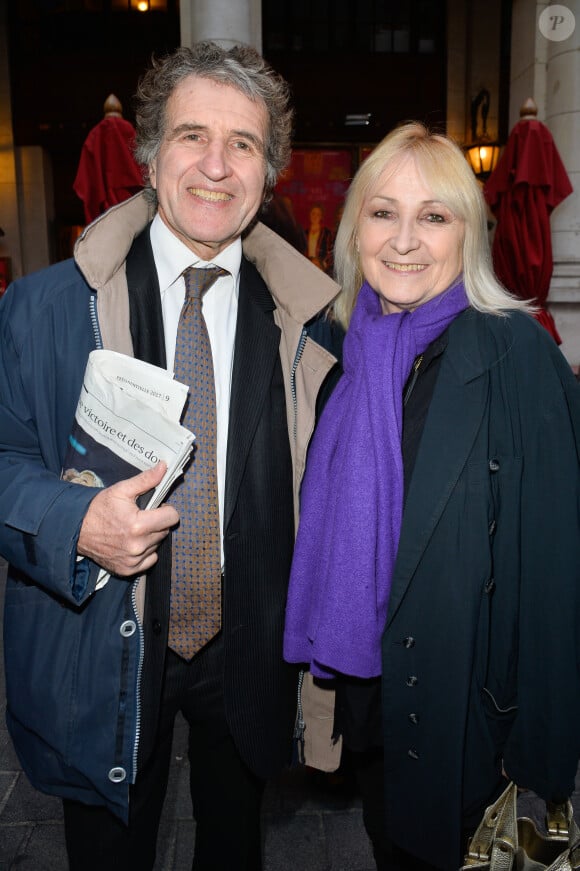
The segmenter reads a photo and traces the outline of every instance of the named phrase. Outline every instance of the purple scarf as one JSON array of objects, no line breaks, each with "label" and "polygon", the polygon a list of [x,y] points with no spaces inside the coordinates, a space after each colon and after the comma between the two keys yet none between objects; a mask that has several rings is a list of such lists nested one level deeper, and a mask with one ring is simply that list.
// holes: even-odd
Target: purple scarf
[{"label": "purple scarf", "polygon": [[291,574],[286,614],[284,657],[288,662],[309,663],[313,676],[330,677],[336,672],[365,678],[381,674],[381,640],[386,620],[393,569],[398,546],[403,511],[402,398],[404,386],[414,360],[469,305],[461,279],[444,292],[411,311],[383,316],[378,295],[366,282],[360,290],[344,345],[344,373],[326,406],[312,441],[301,496],[301,516]]}]

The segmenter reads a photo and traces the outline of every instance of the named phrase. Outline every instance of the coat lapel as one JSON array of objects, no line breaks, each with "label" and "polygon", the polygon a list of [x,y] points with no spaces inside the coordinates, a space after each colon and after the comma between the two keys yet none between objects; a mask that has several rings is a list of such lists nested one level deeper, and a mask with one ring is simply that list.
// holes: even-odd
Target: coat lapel
[{"label": "coat lapel", "polygon": [[130,327],[135,357],[161,367],[166,368],[166,358],[160,292],[156,269],[150,240],[149,225],[147,226],[134,241],[127,257],[126,268],[130,314]]},{"label": "coat lapel", "polygon": [[261,415],[265,399],[269,389],[280,343],[280,330],[274,323],[272,313],[275,306],[269,291],[255,268],[247,260],[242,259],[238,310],[232,379],[227,456],[224,528],[227,529],[234,508],[253,437]]},{"label": "coat lapel", "polygon": [[462,471],[476,437],[485,411],[489,381],[488,372],[481,360],[478,349],[476,319],[467,311],[450,329],[450,341],[442,362],[441,368],[425,424],[406,501],[389,603],[387,627],[394,616],[434,530]]}]

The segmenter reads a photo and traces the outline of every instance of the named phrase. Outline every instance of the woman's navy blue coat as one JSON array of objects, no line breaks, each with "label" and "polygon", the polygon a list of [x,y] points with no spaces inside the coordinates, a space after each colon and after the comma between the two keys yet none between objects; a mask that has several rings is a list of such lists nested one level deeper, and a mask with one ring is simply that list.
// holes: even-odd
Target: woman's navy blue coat
[{"label": "woman's navy blue coat", "polygon": [[579,501],[580,389],[568,365],[551,338],[528,315],[490,316],[468,310],[453,323],[426,421],[407,498],[383,644],[383,709],[388,829],[393,841],[441,868],[455,869],[459,866],[462,817],[477,816],[502,785],[502,763],[509,777],[545,798],[560,798],[572,793],[580,749],[580,529]]}]

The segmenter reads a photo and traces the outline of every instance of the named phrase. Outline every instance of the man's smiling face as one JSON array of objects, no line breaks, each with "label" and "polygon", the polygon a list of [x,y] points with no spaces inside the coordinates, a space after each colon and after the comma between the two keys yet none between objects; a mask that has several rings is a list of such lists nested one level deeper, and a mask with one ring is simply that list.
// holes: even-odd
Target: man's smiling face
[{"label": "man's smiling face", "polygon": [[268,121],[266,107],[261,101],[253,101],[234,87],[191,75],[177,85],[167,104],[165,133],[158,155],[149,167],[151,183],[157,193],[159,215],[172,232],[203,260],[210,260],[238,237],[255,216],[262,202],[265,183],[265,140]]}]

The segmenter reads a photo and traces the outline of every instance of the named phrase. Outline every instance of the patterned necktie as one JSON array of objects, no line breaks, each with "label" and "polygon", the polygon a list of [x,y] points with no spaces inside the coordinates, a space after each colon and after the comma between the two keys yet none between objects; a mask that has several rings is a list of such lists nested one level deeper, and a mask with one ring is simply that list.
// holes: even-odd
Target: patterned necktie
[{"label": "patterned necktie", "polygon": [[210,342],[202,310],[202,296],[225,270],[215,268],[188,268],[184,273],[186,293],[177,331],[174,368],[175,378],[189,385],[190,390],[182,422],[196,437],[192,459],[183,478],[168,500],[179,512],[180,522],[172,537],[172,571],[169,640],[169,646],[187,661],[218,632],[221,626],[221,539],[218,497],[216,451],[216,406],[214,374]]}]

